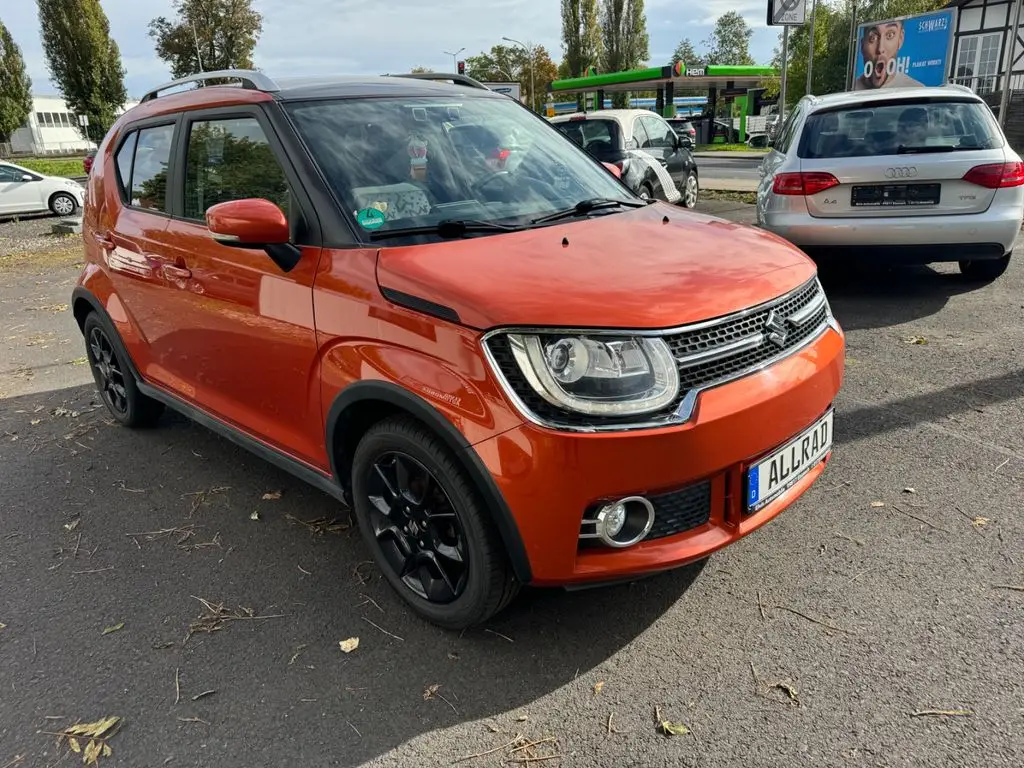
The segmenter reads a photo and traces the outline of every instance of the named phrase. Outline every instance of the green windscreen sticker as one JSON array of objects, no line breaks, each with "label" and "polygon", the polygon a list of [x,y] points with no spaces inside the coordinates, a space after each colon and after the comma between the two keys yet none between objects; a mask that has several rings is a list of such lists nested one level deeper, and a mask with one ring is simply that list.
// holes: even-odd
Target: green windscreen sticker
[{"label": "green windscreen sticker", "polygon": [[358,224],[365,229],[370,230],[374,230],[383,226],[386,220],[384,213],[376,208],[368,208],[357,211],[356,216]]}]

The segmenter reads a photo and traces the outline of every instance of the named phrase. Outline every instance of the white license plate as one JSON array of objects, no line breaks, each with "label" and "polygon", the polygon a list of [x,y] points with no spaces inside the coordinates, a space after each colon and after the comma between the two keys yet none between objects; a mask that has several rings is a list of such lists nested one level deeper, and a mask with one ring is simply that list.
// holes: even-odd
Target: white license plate
[{"label": "white license plate", "polygon": [[833,438],[833,410],[807,429],[770,455],[760,461],[748,470],[746,481],[746,507],[748,514],[759,510],[790,488],[825,458],[832,446]]}]

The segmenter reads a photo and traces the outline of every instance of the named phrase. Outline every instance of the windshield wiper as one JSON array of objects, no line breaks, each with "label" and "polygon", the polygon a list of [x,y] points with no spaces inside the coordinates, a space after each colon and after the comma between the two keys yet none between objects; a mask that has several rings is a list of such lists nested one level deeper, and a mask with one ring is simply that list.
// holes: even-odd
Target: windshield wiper
[{"label": "windshield wiper", "polygon": [[938,153],[951,152],[956,150],[955,145],[922,145],[916,146],[900,145],[897,149],[897,154],[911,154]]},{"label": "windshield wiper", "polygon": [[446,239],[460,238],[479,233],[510,232],[523,230],[522,226],[500,224],[491,222],[471,220],[446,219],[432,225],[393,228],[376,231],[369,233],[369,240],[379,240],[393,237],[435,234]]},{"label": "windshield wiper", "polygon": [[541,224],[581,216],[585,216],[594,211],[599,210],[618,207],[639,208],[650,204],[654,200],[626,200],[607,198],[592,198],[582,200],[570,208],[562,210],[534,219],[532,224]]}]

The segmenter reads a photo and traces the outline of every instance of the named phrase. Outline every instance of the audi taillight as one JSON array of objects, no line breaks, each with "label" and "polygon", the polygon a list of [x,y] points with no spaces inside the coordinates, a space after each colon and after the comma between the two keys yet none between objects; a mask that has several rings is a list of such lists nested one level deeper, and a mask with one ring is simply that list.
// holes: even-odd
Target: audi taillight
[{"label": "audi taillight", "polygon": [[976,166],[968,171],[962,178],[963,181],[990,189],[1015,187],[1024,185],[1024,162],[1008,162]]},{"label": "audi taillight", "polygon": [[775,178],[773,184],[773,193],[781,195],[796,195],[811,196],[841,184],[833,174],[821,172],[794,172],[778,174]]}]

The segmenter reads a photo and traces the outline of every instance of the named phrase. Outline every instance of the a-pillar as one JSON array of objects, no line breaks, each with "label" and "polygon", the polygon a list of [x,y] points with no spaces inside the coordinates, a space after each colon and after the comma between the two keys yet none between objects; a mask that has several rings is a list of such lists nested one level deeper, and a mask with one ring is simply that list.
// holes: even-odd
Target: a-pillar
[{"label": "a-pillar", "polygon": [[598,89],[596,98],[595,107],[595,111],[604,109],[604,105],[605,95],[603,89]]},{"label": "a-pillar", "polygon": [[656,112],[660,115],[665,115],[665,87],[658,87],[656,95]]},{"label": "a-pillar", "polygon": [[670,81],[666,83],[664,90],[664,110],[661,114],[665,117],[676,117],[676,110],[674,102],[674,82]]}]

